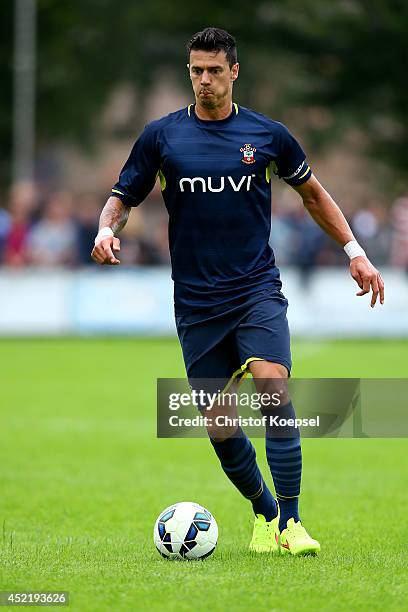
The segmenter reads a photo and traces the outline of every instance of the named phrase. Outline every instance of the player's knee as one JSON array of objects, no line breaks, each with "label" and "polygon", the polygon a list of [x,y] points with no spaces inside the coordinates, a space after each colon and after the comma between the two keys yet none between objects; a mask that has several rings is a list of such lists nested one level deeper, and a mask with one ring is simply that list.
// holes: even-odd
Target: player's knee
[{"label": "player's knee", "polygon": [[231,426],[227,426],[207,425],[207,432],[210,439],[215,443],[221,443],[237,434],[239,428],[237,425]]},{"label": "player's knee", "polygon": [[281,364],[263,360],[261,361],[254,361],[249,364],[249,368],[253,377],[257,392],[263,396],[263,407],[269,407],[265,403],[265,397],[268,396],[270,398],[271,406],[274,410],[281,405],[283,405],[289,401],[289,397],[287,387],[289,373],[287,368]]},{"label": "player's knee", "polygon": [[287,367],[279,363],[276,363],[265,360],[257,360],[250,362],[248,367],[251,373],[255,379],[268,379],[287,380],[289,373]]}]

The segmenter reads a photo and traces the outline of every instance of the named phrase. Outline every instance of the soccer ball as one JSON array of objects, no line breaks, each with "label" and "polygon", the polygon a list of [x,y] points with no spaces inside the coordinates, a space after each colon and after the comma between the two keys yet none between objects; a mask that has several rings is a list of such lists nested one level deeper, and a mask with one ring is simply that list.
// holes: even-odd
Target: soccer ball
[{"label": "soccer ball", "polygon": [[155,546],[162,556],[171,559],[202,559],[212,554],[216,546],[218,537],[218,526],[210,512],[200,505],[192,502],[181,502],[172,505],[161,512],[155,524],[153,536]]}]

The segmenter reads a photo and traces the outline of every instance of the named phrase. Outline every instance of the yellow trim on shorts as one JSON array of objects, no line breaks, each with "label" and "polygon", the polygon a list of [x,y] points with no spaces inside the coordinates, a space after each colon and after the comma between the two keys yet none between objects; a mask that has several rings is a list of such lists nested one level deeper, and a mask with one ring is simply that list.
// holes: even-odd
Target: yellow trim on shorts
[{"label": "yellow trim on shorts", "polygon": [[221,392],[222,393],[226,393],[229,389],[237,377],[242,374],[241,378],[238,385],[245,379],[248,374],[248,365],[253,361],[264,361],[264,358],[254,357],[249,357],[241,367],[235,371],[230,378],[227,384]]},{"label": "yellow trim on shorts", "polygon": [[246,371],[250,362],[251,363],[253,361],[262,361],[266,360],[264,358],[254,357],[249,357],[241,367],[241,369],[244,373],[245,369]]}]

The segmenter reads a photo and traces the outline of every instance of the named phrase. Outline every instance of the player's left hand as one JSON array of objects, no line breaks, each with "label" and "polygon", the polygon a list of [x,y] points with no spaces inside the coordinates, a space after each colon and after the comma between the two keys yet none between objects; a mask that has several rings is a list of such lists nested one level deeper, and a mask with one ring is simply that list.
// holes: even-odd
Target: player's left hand
[{"label": "player's left hand", "polygon": [[384,282],[379,272],[371,263],[367,257],[361,256],[353,258],[350,262],[350,274],[357,283],[361,290],[355,295],[360,296],[367,294],[372,290],[371,307],[373,308],[377,301],[378,295],[380,298],[380,303],[384,304]]}]

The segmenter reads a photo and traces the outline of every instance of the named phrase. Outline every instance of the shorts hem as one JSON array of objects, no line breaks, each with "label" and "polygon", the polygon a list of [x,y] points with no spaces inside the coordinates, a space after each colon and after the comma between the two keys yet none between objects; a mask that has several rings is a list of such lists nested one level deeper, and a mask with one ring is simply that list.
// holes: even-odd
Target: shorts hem
[{"label": "shorts hem", "polygon": [[228,392],[228,390],[239,375],[241,377],[238,384],[248,375],[249,371],[249,364],[254,361],[267,361],[271,362],[276,363],[285,367],[288,371],[288,377],[292,376],[291,375],[291,363],[280,357],[273,357],[267,356],[257,357],[248,357],[245,361],[231,376],[229,380],[226,385],[222,391],[222,393]]}]

